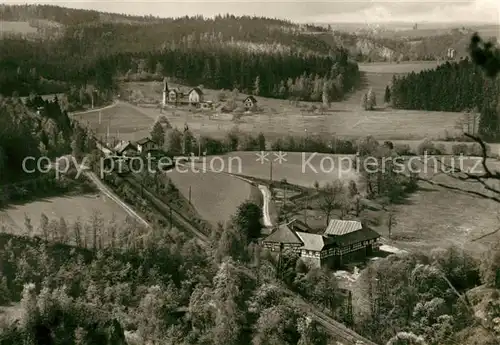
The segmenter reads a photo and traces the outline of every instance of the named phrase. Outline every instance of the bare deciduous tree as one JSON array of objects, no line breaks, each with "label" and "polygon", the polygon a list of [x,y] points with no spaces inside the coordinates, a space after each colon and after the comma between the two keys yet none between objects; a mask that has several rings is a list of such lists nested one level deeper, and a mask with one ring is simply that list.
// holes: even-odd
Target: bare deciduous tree
[{"label": "bare deciduous tree", "polygon": [[342,197],[342,193],[344,193],[344,186],[342,182],[338,180],[334,182],[328,184],[322,188],[318,190],[320,195],[319,203],[319,207],[326,217],[326,225],[330,224],[329,223],[332,211],[338,207]]}]

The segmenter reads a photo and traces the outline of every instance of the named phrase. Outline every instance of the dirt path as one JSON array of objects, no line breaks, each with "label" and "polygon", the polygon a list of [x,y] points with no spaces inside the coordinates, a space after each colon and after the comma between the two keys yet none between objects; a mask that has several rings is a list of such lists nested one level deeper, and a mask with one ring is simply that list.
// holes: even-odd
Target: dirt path
[{"label": "dirt path", "polygon": [[93,172],[86,171],[84,172],[85,176],[89,178],[98,188],[102,193],[115,202],[120,206],[132,217],[138,220],[143,225],[148,228],[150,227],[149,223],[145,220],[136,212],[132,208],[126,204],[117,196],[105,186]]}]

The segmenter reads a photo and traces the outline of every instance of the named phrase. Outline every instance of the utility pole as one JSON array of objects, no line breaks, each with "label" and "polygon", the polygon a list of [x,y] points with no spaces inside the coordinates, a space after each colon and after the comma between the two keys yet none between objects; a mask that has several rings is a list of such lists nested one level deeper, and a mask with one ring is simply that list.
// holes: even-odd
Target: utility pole
[{"label": "utility pole", "polygon": [[272,159],[270,159],[270,181],[272,184],[273,178],[272,173],[273,163]]},{"label": "utility pole", "polygon": [[189,204],[191,204],[191,186],[189,186],[189,192],[188,197],[189,195],[188,200],[189,198]]},{"label": "utility pole", "polygon": [[306,196],[304,211],[304,221],[307,226],[307,214],[308,200],[308,196]]},{"label": "utility pole", "polygon": [[286,201],[286,185],[284,185],[283,188],[283,197],[282,212],[285,216],[285,221],[288,221],[288,218],[285,212],[287,211],[285,211]]}]

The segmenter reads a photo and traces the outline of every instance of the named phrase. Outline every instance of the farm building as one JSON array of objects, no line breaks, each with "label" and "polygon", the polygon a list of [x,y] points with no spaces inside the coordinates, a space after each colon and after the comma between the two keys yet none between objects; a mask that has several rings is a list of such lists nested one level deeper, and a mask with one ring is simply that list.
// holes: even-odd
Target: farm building
[{"label": "farm building", "polygon": [[129,141],[123,141],[117,145],[114,149],[115,153],[118,155],[122,156],[126,156],[135,155],[137,152],[137,147]]},{"label": "farm building", "polygon": [[299,252],[301,258],[308,264],[315,267],[323,267],[338,268],[351,261],[356,260],[361,260],[373,254],[379,246],[378,240],[380,236],[377,232],[362,225],[360,221],[344,220],[331,220],[323,234],[311,234],[307,225],[295,219],[289,222],[281,224],[268,236],[262,242],[264,246],[272,251],[277,251],[281,248]]},{"label": "farm building", "polygon": [[192,105],[197,105],[203,102],[203,93],[201,89],[197,87],[191,89],[188,94],[188,102]]},{"label": "farm building", "polygon": [[155,142],[149,138],[146,137],[146,138],[141,139],[136,142],[137,151],[140,153],[146,152],[157,148],[157,146]]},{"label": "farm building", "polygon": [[252,109],[257,104],[257,100],[253,96],[249,96],[243,101],[245,109],[248,110]]}]

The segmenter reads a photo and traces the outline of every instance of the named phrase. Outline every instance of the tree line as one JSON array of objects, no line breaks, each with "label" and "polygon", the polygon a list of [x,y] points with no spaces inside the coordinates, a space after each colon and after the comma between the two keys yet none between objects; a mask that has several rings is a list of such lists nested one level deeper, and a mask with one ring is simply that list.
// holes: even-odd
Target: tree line
[{"label": "tree line", "polygon": [[252,52],[236,47],[206,47],[194,46],[190,48],[182,45],[163,50],[135,54],[123,52],[112,55],[101,55],[94,57],[90,54],[68,53],[67,44],[52,49],[41,47],[32,42],[17,42],[13,40],[6,40],[5,44],[12,47],[0,60],[0,85],[4,94],[10,96],[14,91],[21,95],[27,95],[31,92],[40,93],[67,91],[71,85],[78,87],[92,84],[102,92],[113,90],[116,84],[116,77],[137,74],[147,80],[169,76],[189,85],[195,86],[202,84],[206,87],[217,89],[230,89],[237,88],[241,91],[269,97],[320,101],[325,86],[331,100],[339,100],[358,85],[359,72],[356,64],[350,61],[346,52],[342,51],[332,55],[320,55],[291,52],[276,53],[270,52]]},{"label": "tree line", "polygon": [[483,72],[481,68],[467,58],[455,63],[446,62],[435,69],[414,73],[401,77],[394,77],[390,91],[389,97],[394,107],[404,109],[459,112],[464,111],[476,112],[480,113],[479,132],[485,140],[495,141],[499,139],[500,128],[498,119],[499,111],[499,102],[500,84],[498,80],[489,78]]}]

